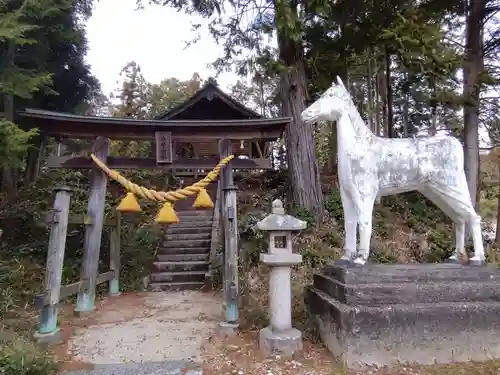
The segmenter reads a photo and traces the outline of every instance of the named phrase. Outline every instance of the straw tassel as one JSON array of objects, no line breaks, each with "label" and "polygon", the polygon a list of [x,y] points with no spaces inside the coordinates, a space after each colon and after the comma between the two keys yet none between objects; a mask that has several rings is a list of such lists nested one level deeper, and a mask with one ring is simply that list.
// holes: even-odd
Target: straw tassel
[{"label": "straw tassel", "polygon": [[133,212],[140,212],[141,208],[135,196],[132,192],[128,192],[125,197],[124,197],[120,203],[117,208],[118,211],[126,213],[128,212],[132,213]]},{"label": "straw tassel", "polygon": [[170,201],[166,201],[163,206],[158,213],[157,217],[156,218],[156,223],[161,224],[166,224],[179,223],[180,221],[173,208],[173,206],[171,202]]},{"label": "straw tassel", "polygon": [[198,193],[197,197],[193,205],[194,208],[203,209],[209,209],[214,207],[213,201],[208,193],[205,188],[201,188]]},{"label": "straw tassel", "polygon": [[136,198],[136,195],[142,198],[154,201],[166,202],[160,210],[156,218],[156,222],[160,224],[165,224],[178,223],[179,219],[173,208],[173,202],[198,194],[193,206],[195,208],[213,208],[214,204],[211,199],[205,188],[207,186],[218,177],[221,170],[224,167],[234,158],[234,154],[223,159],[217,164],[213,170],[208,173],[206,177],[191,185],[174,191],[158,191],[141,186],[139,186],[105,165],[101,160],[91,153],[90,156],[97,166],[112,179],[116,181],[124,187],[128,192],[117,207],[117,211],[124,212],[140,212],[141,208]]}]

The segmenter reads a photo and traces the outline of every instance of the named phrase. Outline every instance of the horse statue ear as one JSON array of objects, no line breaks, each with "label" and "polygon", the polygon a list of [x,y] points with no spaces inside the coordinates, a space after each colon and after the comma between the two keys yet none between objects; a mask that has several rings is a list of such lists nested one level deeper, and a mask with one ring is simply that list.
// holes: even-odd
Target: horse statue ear
[{"label": "horse statue ear", "polygon": [[340,76],[335,77],[337,78],[337,81],[338,85],[343,86],[341,87],[345,88],[345,85],[344,85],[342,80],[341,80]]}]

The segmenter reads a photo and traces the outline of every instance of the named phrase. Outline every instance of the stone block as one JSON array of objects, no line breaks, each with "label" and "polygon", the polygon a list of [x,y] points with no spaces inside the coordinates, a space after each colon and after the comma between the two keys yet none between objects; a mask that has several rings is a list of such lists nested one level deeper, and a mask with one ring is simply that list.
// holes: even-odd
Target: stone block
[{"label": "stone block", "polygon": [[237,334],[239,326],[239,323],[220,322],[217,331],[217,333],[220,337],[225,338],[233,337]]},{"label": "stone block", "polygon": [[427,364],[500,358],[500,318],[500,273],[495,267],[470,267],[453,264],[421,265],[393,265],[341,266],[329,265],[314,277],[314,284],[306,289],[306,305],[311,318],[321,338],[333,355],[339,357],[351,368],[363,365],[391,366],[400,363],[414,363]]},{"label": "stone block", "polygon": [[277,332],[272,330],[271,327],[267,327],[260,330],[259,337],[259,348],[267,355],[278,354],[286,356],[291,356],[296,352],[302,350],[302,335],[299,330],[292,328],[286,331]]},{"label": "stone block", "polygon": [[67,371],[62,373],[61,375],[202,375],[203,371],[200,364],[179,360],[165,360],[167,361],[155,362],[127,363],[117,364],[95,364],[93,370],[87,370]]},{"label": "stone block", "polygon": [[62,335],[62,334],[59,328],[58,327],[55,331],[48,333],[44,333],[34,332],[33,337],[38,344],[50,346],[58,345],[64,342]]}]

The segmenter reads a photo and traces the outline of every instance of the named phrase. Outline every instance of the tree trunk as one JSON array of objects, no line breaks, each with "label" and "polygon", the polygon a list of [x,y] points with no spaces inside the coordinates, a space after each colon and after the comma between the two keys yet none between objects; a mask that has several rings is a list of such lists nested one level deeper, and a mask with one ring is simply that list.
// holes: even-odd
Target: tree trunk
[{"label": "tree trunk", "polygon": [[381,104],[381,117],[380,122],[381,120],[380,129],[381,135],[387,137],[388,133],[387,114],[387,88],[386,71],[385,66],[384,59],[381,59],[377,76],[377,84],[379,89],[379,93],[381,101],[380,106]]},{"label": "tree trunk", "polygon": [[335,122],[331,122],[328,126],[329,126],[328,142],[328,150],[327,169],[329,173],[333,174],[337,174],[337,128]]},{"label": "tree trunk", "polygon": [[324,205],[315,146],[315,139],[312,125],[305,125],[301,120],[301,113],[306,107],[307,91],[305,70],[303,60],[303,53],[301,45],[278,30],[278,43],[281,60],[287,68],[280,77],[280,96],[282,107],[282,115],[291,117],[292,121],[286,128],[285,133],[286,151],[291,193],[291,202],[310,211],[318,221],[324,210]]},{"label": "tree trunk", "polygon": [[[17,193],[17,182],[15,168],[5,163],[2,166],[2,190],[7,193],[9,199],[13,198]],[[3,99],[5,119],[13,123],[15,120],[15,114],[14,93],[6,93]],[[14,65],[16,46],[13,41],[7,42],[6,63],[6,68],[11,70]]]},{"label": "tree trunk", "polygon": [[369,127],[372,132],[376,133],[376,121],[374,118],[374,97],[372,80],[373,76],[372,57],[372,51],[370,46],[368,49],[368,53],[367,78],[366,76],[367,84],[367,103],[368,123]]},{"label": "tree trunk", "polygon": [[429,131],[429,135],[434,136],[437,134],[437,110],[436,85],[435,80],[432,76],[431,81],[432,98],[431,107],[431,122]]},{"label": "tree trunk", "polygon": [[434,136],[437,134],[438,115],[437,108],[435,105],[432,107],[431,124],[429,134],[429,135]]},{"label": "tree trunk", "polygon": [[497,161],[498,165],[498,176],[499,180],[498,184],[499,189],[497,195],[497,212],[496,219],[495,238],[495,242],[499,243],[500,241],[500,160]]},{"label": "tree trunk", "polygon": [[379,69],[377,65],[377,60],[374,61],[376,65],[374,69],[375,73],[375,79],[374,108],[375,112],[374,116],[375,122],[375,133],[377,136],[381,136],[381,129],[383,125],[382,122],[380,114],[381,113],[380,104],[380,96],[379,73]]},{"label": "tree trunk", "polygon": [[464,113],[464,167],[467,179],[471,199],[477,206],[477,193],[479,170],[479,137],[478,133],[479,119],[479,111],[480,103],[479,99],[480,91],[480,77],[482,73],[484,64],[483,53],[482,31],[483,27],[482,23],[485,11],[486,0],[475,0],[469,2],[469,8],[466,20],[466,53],[463,70],[463,91],[465,102],[463,113]]},{"label": "tree trunk", "polygon": [[33,146],[29,148],[26,163],[26,167],[24,177],[24,184],[27,185],[36,181],[39,174],[41,161],[43,157],[47,141],[46,136],[42,134],[34,138]]},{"label": "tree trunk", "polygon": [[391,55],[386,45],[385,50],[385,64],[386,72],[385,76],[386,80],[386,96],[387,96],[386,100],[387,108],[386,107],[387,115],[387,138],[394,138],[393,115],[393,110],[392,106],[393,100],[392,95],[391,72]]},{"label": "tree trunk", "polygon": [[404,96],[403,107],[402,119],[403,125],[403,137],[405,138],[409,137],[410,133],[409,128],[410,128],[409,119],[409,86],[408,84],[409,76],[407,68],[402,64],[404,68],[403,79],[404,79],[403,88],[403,98]]}]

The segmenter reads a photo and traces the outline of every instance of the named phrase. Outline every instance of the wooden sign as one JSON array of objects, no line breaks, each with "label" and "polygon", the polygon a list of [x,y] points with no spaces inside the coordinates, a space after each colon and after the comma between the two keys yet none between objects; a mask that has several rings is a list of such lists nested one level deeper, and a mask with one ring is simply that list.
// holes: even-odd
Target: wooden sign
[{"label": "wooden sign", "polygon": [[155,132],[156,148],[156,160],[157,164],[168,163],[172,163],[172,139],[171,132]]}]

